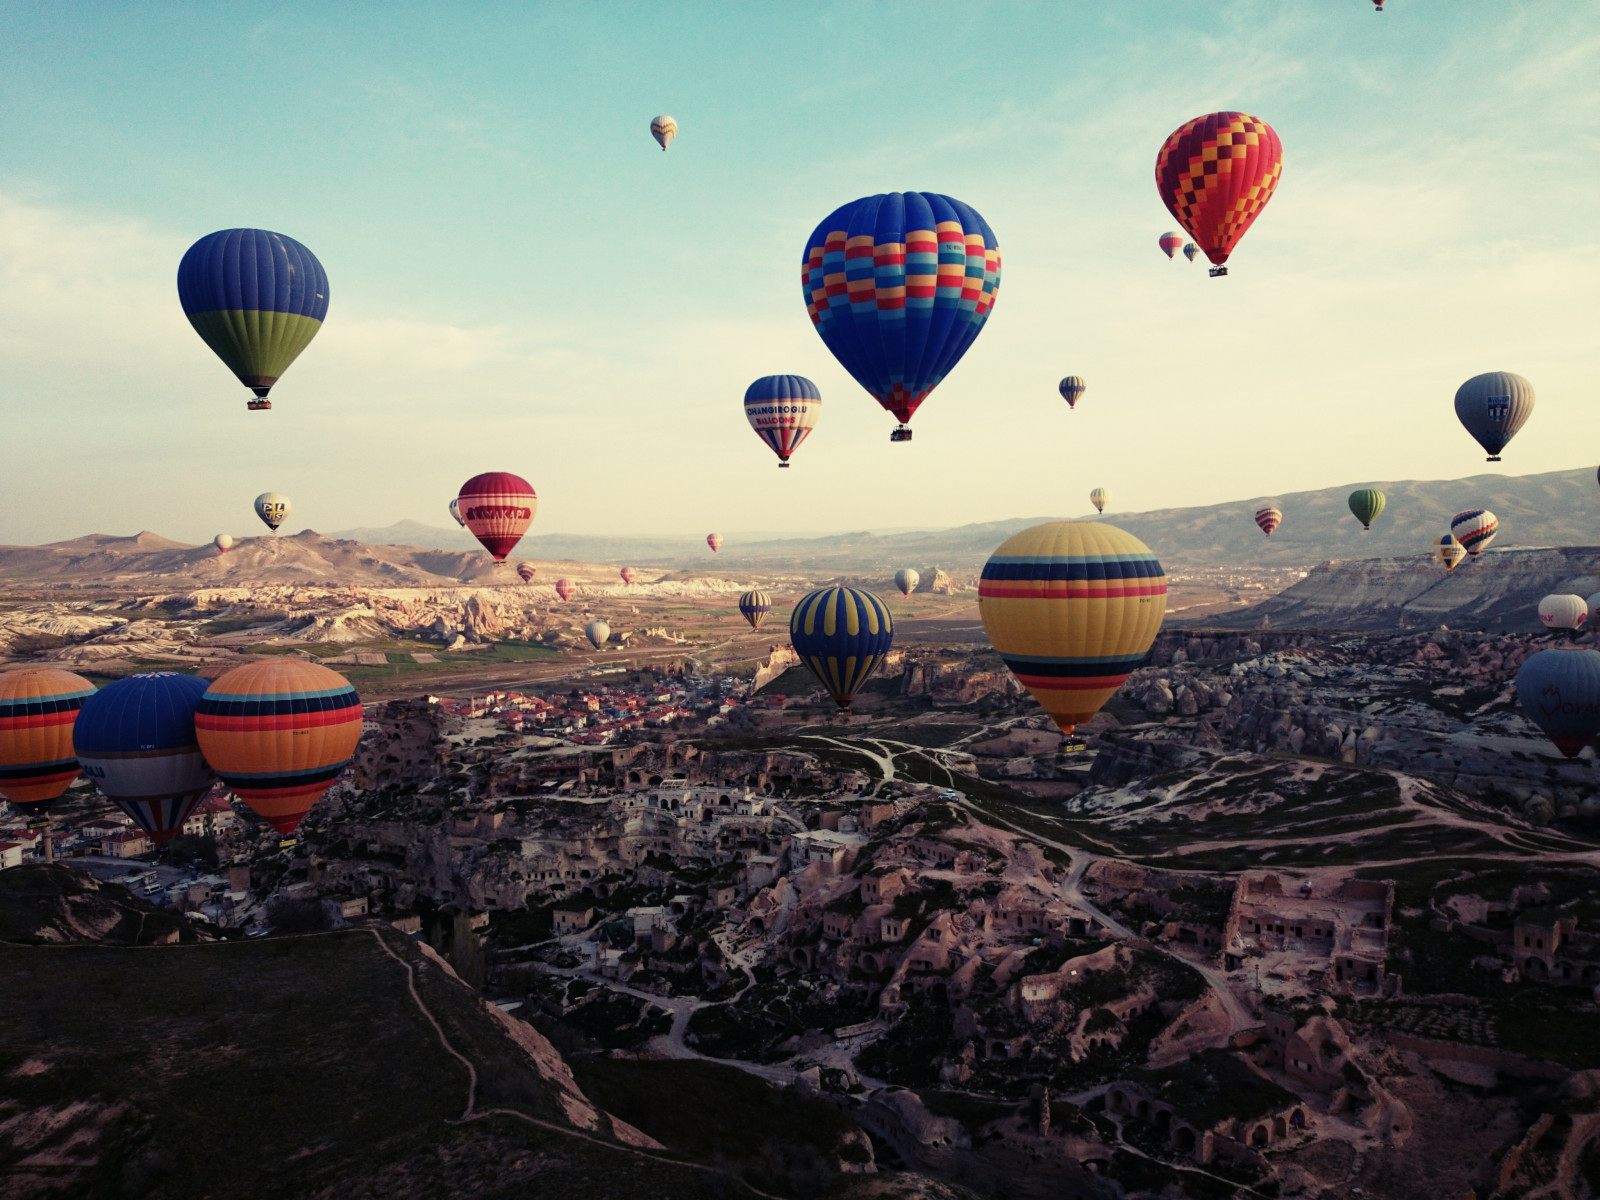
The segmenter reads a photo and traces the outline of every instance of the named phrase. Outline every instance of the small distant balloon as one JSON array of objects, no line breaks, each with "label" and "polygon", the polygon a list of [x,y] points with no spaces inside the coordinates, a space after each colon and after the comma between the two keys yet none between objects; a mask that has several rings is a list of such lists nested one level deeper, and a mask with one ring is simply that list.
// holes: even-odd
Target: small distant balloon
[{"label": "small distant balloon", "polygon": [[569,601],[576,592],[576,587],[573,581],[567,578],[560,578],[555,585],[555,591],[563,602]]},{"label": "small distant balloon", "polygon": [[1103,513],[1105,506],[1110,502],[1111,494],[1108,489],[1097,487],[1090,492],[1090,500],[1098,512]]},{"label": "small distant balloon", "polygon": [[1181,235],[1173,231],[1169,231],[1162,234],[1158,240],[1158,244],[1162,252],[1170,259],[1174,258],[1184,241]]},{"label": "small distant balloon", "polygon": [[1255,522],[1269,539],[1281,523],[1283,516],[1282,511],[1275,507],[1267,507],[1255,512]]},{"label": "small distant balloon", "polygon": [[214,545],[220,555],[226,554],[233,545],[234,541],[231,536],[225,533],[219,533],[213,540]]},{"label": "small distant balloon", "polygon": [[1433,548],[1434,556],[1439,563],[1444,566],[1447,572],[1453,572],[1457,564],[1465,557],[1467,552],[1464,546],[1452,534],[1446,534],[1440,538]]},{"label": "small distant balloon", "polygon": [[531,583],[536,575],[536,568],[529,562],[523,561],[517,565],[517,573],[524,583]]},{"label": "small distant balloon", "polygon": [[757,379],[747,388],[743,403],[747,421],[760,438],[779,456],[779,468],[789,468],[789,458],[815,427],[820,417],[820,392],[814,383],[801,376],[775,375]]},{"label": "small distant balloon", "polygon": [[1553,629],[1578,630],[1584,627],[1588,617],[1588,604],[1584,598],[1571,594],[1551,594],[1542,598],[1538,605],[1538,616],[1544,626]]},{"label": "small distant balloon", "polygon": [[1182,252],[1188,261],[1193,262],[1199,253],[1199,248],[1194,242],[1188,242],[1183,247]]},{"label": "small distant balloon", "polygon": [[459,502],[459,497],[453,497],[449,503],[449,514],[459,527],[465,527],[465,522],[461,516]]},{"label": "small distant balloon", "polygon": [[1081,376],[1071,375],[1062,379],[1059,385],[1059,392],[1069,405],[1069,409],[1073,408],[1086,391],[1086,383]]},{"label": "small distant balloon", "polygon": [[921,575],[914,569],[906,568],[898,571],[894,578],[895,586],[901,591],[902,595],[909,597],[919,584]]},{"label": "small distant balloon", "polygon": [[596,620],[589,623],[585,628],[585,635],[593,647],[597,649],[604,645],[610,638],[610,628],[608,623],[602,620]]},{"label": "small distant balloon", "polygon": [[1500,454],[1531,415],[1535,402],[1534,390],[1526,378],[1507,372],[1490,372],[1470,378],[1458,388],[1455,397],[1455,410],[1459,421],[1487,453],[1489,462],[1501,461]]},{"label": "small distant balloon", "polygon": [[739,611],[753,629],[759,629],[773,606],[769,593],[759,589],[753,589],[742,594],[739,600]]},{"label": "small distant balloon", "polygon": [[1498,526],[1497,519],[1493,513],[1483,509],[1474,509],[1461,512],[1452,517],[1451,532],[1474,558],[1489,546],[1497,534]]},{"label": "small distant balloon", "polygon": [[713,532],[707,535],[706,541],[713,553],[717,553],[725,542],[721,534]]},{"label": "small distant balloon", "polygon": [[664,152],[672,140],[678,135],[678,124],[672,116],[663,114],[652,119],[650,130],[652,135],[661,147]]},{"label": "small distant balloon", "polygon": [[1363,488],[1351,493],[1347,502],[1351,512],[1362,523],[1364,531],[1369,530],[1372,523],[1384,509],[1387,500],[1381,491],[1371,488]]},{"label": "small distant balloon", "polygon": [[882,663],[893,643],[893,621],[888,607],[879,597],[867,591],[838,586],[815,590],[797,602],[790,619],[790,644],[810,672],[829,693],[840,708],[848,708],[856,692]]},{"label": "small distant balloon", "polygon": [[631,567],[623,567],[620,572],[620,577],[625,585],[632,585],[637,577],[637,571]]},{"label": "small distant balloon", "polygon": [[260,494],[255,500],[253,506],[257,516],[275,533],[286,520],[291,509],[291,503],[288,497],[274,492]]}]

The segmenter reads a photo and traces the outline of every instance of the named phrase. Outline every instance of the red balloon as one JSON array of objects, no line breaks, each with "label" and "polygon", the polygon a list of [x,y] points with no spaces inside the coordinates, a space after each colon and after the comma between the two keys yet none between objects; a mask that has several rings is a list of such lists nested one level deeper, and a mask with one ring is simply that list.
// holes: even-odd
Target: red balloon
[{"label": "red balloon", "polygon": [[1201,116],[1183,124],[1167,138],[1159,153],[1155,169],[1157,187],[1163,202],[1212,263],[1220,267],[1271,197],[1281,177],[1283,152],[1278,135],[1264,121],[1245,113],[1226,111]]},{"label": "red balloon", "polygon": [[558,595],[563,602],[570,600],[573,595],[576,594],[576,587],[571,579],[563,578],[557,581],[555,588]]},{"label": "red balloon", "polygon": [[517,572],[520,578],[526,583],[531,583],[536,574],[536,569],[530,562],[521,562],[517,568]]},{"label": "red balloon", "polygon": [[475,476],[463,485],[458,496],[458,507],[463,523],[491,554],[497,564],[503,562],[532,523],[537,509],[537,496],[532,485],[517,475],[506,472],[490,472]]},{"label": "red balloon", "polygon": [[620,576],[625,585],[631,585],[637,577],[637,573],[633,567],[625,567],[621,569]]},{"label": "red balloon", "polygon": [[713,553],[718,552],[723,544],[723,538],[721,534],[713,532],[707,536],[706,541]]}]

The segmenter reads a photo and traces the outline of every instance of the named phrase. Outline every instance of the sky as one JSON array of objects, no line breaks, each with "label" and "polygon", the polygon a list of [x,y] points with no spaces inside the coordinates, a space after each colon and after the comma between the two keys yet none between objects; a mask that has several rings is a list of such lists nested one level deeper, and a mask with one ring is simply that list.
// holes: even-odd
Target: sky
[{"label": "sky", "polygon": [[[935,528],[1032,515],[1081,516],[1096,485],[1124,511],[1204,504],[1349,483],[1556,470],[1600,458],[1600,0],[1390,0],[1378,15],[1367,0],[868,3],[281,4],[0,2],[0,544],[149,529],[186,541],[258,532],[249,502],[266,489],[292,496],[291,532],[421,521],[440,526],[460,482],[485,469],[521,473],[541,496],[534,533],[639,534]],[[1000,242],[1004,275],[995,311],[970,351],[916,415],[912,443],[890,445],[893,422],[833,359],[805,316],[798,265],[809,231],[838,205],[869,193],[916,189],[950,193],[982,212]],[[182,252],[206,232],[245,224],[290,234],[317,253],[332,281],[326,326],[274,389],[272,413],[247,412],[247,393],[187,326],[173,282]],[[1155,245],[1172,222],[1152,180],[1158,147],[1187,118],[1237,108],[1270,122],[1286,147],[1281,186],[1218,280]],[[823,419],[786,472],[746,425],[740,401],[750,380],[773,372],[806,374],[822,389]],[[1538,409],[1495,469],[1454,419],[1458,383],[1486,370],[1513,370],[1534,382]],[[1088,395],[1070,412],[1055,387],[1070,372],[1086,377]],[[647,128],[664,111],[681,131],[663,154]]]}]

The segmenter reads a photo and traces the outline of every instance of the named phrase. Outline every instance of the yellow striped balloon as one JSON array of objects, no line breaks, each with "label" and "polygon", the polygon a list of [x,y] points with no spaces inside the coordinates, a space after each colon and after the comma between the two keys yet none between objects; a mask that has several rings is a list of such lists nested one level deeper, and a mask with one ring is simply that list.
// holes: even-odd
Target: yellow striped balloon
[{"label": "yellow striped balloon", "polygon": [[854,695],[880,665],[891,647],[893,636],[892,616],[885,602],[871,592],[839,586],[816,590],[801,599],[790,616],[790,641],[801,660],[841,707],[848,707]]},{"label": "yellow striped balloon", "polygon": [[1166,607],[1167,580],[1161,565],[1143,542],[1117,527],[1099,522],[1063,521],[1042,524],[1020,532],[1002,544],[986,562],[980,581],[979,606],[987,636],[1004,662],[1065,733],[1096,714],[1144,658],[1161,627]]}]

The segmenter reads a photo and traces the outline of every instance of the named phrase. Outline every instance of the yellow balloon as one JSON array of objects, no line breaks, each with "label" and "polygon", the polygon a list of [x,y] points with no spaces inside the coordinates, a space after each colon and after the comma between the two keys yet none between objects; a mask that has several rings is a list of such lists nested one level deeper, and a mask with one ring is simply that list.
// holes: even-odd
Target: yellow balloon
[{"label": "yellow balloon", "polygon": [[1035,526],[1011,537],[991,555],[980,578],[980,612],[988,638],[1007,666],[1066,733],[1096,714],[1144,658],[1161,627],[1166,609],[1167,580],[1162,568],[1145,543],[1116,527],[1102,522],[1060,521]]}]

